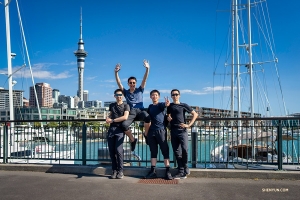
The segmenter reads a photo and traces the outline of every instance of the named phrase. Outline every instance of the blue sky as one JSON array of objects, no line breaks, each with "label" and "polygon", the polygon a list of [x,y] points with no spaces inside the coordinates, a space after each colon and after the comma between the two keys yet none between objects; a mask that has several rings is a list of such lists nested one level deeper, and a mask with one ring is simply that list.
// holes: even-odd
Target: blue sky
[{"label": "blue sky", "polygon": [[[172,0],[159,1],[155,0],[108,0],[104,1],[86,0],[55,0],[49,1],[19,0],[20,9],[35,82],[45,82],[50,84],[53,89],[59,89],[61,94],[75,96],[78,88],[77,84],[78,76],[76,58],[73,53],[78,47],[80,10],[82,6],[83,20],[83,38],[88,55],[86,59],[84,73],[84,89],[89,91],[89,100],[114,101],[113,92],[117,87],[114,77],[114,68],[117,62],[122,63],[122,69],[119,74],[123,84],[127,88],[127,77],[136,75],[139,85],[145,71],[142,61],[148,58],[151,68],[144,95],[145,106],[150,103],[149,92],[153,89],[158,89],[161,93],[161,101],[165,95],[170,97],[170,90],[176,88],[182,91],[181,101],[196,106],[230,109],[229,99],[230,95],[230,76],[228,75],[230,67],[223,67],[229,56],[228,30],[230,18],[229,8],[231,1],[219,0],[190,0],[186,1]],[[299,66],[300,44],[299,33],[300,25],[298,8],[300,3],[295,0],[284,3],[278,0],[267,1],[268,13],[272,26],[272,33],[275,45],[273,49],[279,61],[277,67],[280,78],[281,89],[288,113],[300,112],[300,105],[296,96],[299,91],[299,80],[300,71]],[[253,69],[259,74],[265,75],[266,79],[260,82],[270,84],[264,92],[254,92],[255,112],[266,114],[265,108],[259,105],[260,97],[267,97],[271,108],[271,115],[284,115],[283,104],[275,68],[266,66]],[[12,0],[10,5],[11,41],[12,51],[18,55],[12,62],[14,71],[23,65],[22,44],[15,0]],[[7,73],[7,66],[4,7],[1,5],[0,14],[0,50],[1,54],[0,65],[0,73]],[[13,88],[25,91],[24,96],[29,99],[28,90],[32,84],[27,67],[14,74],[13,79],[18,82]],[[246,82],[242,87],[242,111],[249,111],[249,90],[246,81],[250,79],[243,75],[242,80]],[[0,79],[0,87],[8,88],[7,77],[1,74]],[[266,53],[259,47],[252,47],[259,51],[254,55],[260,59],[259,52]],[[253,35],[252,43],[257,43],[260,38]],[[254,14],[252,18],[254,24],[255,20]]]}]

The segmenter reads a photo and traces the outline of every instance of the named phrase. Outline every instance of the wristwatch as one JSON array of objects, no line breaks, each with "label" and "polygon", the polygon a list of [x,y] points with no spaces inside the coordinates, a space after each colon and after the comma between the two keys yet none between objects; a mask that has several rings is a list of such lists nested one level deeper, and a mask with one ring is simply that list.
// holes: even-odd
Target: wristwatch
[{"label": "wristwatch", "polygon": [[112,119],[112,122],[114,122],[114,119]]}]

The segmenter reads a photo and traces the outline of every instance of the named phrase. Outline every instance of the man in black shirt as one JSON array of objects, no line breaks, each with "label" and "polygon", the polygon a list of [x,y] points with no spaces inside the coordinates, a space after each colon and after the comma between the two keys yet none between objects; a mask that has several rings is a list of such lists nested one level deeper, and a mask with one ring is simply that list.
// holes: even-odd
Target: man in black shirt
[{"label": "man in black shirt", "polygon": [[119,178],[117,179],[122,179],[124,175],[123,174],[123,149],[124,133],[121,127],[122,122],[126,120],[127,120],[129,113],[130,109],[128,104],[123,103],[123,93],[121,89],[117,89],[114,93],[114,97],[116,98],[116,102],[110,104],[109,109],[110,112],[109,117],[106,118],[106,122],[110,124],[109,131],[108,129],[107,136],[107,140],[111,159],[112,163],[112,173],[111,178],[114,179]]},{"label": "man in black shirt", "polygon": [[[179,101],[180,95],[180,91],[176,89],[171,90],[171,95],[173,102],[167,108],[168,120],[171,126],[171,142],[174,154],[176,158],[178,165],[178,174],[173,179],[185,179],[187,174],[190,174],[190,171],[187,165],[188,157],[188,134],[187,129],[193,124],[196,119],[198,115],[190,106],[186,104]],[[187,124],[185,116],[185,112],[191,113],[193,117],[189,123]]]}]

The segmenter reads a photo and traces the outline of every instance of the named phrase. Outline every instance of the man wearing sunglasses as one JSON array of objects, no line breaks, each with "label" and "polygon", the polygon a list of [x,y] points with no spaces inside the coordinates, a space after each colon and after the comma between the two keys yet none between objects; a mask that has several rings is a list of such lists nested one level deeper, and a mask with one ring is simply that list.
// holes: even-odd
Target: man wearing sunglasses
[{"label": "man wearing sunglasses", "polygon": [[147,77],[148,79],[149,70],[150,66],[148,61],[144,59],[143,64],[146,69],[141,85],[137,88],[136,89],[137,79],[134,77],[129,77],[128,79],[128,83],[129,89],[125,89],[121,83],[118,73],[120,69],[121,65],[118,63],[115,68],[115,76],[118,87],[123,91],[127,103],[130,107],[130,112],[127,120],[122,123],[122,128],[125,133],[129,138],[131,142],[131,151],[134,151],[136,145],[137,139],[133,137],[133,136],[129,127],[134,120],[138,121],[142,121],[144,122],[144,126],[145,134],[148,133],[149,128],[150,124],[150,117],[146,111],[144,110],[143,99],[143,94],[146,83]]},{"label": "man wearing sunglasses", "polygon": [[[171,142],[173,150],[178,166],[178,174],[174,176],[174,179],[185,179],[187,175],[191,173],[187,165],[188,157],[188,135],[187,128],[191,127],[194,122],[198,116],[198,115],[190,106],[185,103],[181,103],[179,100],[180,96],[180,92],[178,89],[174,89],[171,91],[171,95],[173,102],[167,108],[168,121],[170,122],[171,129]],[[185,116],[186,112],[192,114],[193,117],[188,124]]]},{"label": "man wearing sunglasses", "polygon": [[123,93],[121,89],[117,89],[114,93],[114,96],[116,100],[116,102],[110,104],[109,109],[110,112],[109,117],[106,118],[106,122],[110,124],[109,131],[108,129],[107,136],[107,141],[109,149],[109,151],[112,163],[112,173],[111,178],[114,179],[122,179],[124,175],[123,174],[123,149],[124,133],[121,127],[122,122],[126,120],[128,117],[130,109],[129,105],[125,103],[123,103]]}]

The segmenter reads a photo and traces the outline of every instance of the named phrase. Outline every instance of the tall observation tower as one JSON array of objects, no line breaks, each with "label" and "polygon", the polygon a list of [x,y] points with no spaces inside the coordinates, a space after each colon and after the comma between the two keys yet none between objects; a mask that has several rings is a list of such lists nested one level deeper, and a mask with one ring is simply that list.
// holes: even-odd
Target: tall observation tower
[{"label": "tall observation tower", "polygon": [[80,19],[80,36],[78,44],[78,50],[74,52],[75,56],[77,57],[78,75],[78,89],[77,94],[80,99],[80,101],[83,101],[83,76],[85,61],[85,57],[86,57],[88,53],[84,50],[84,43],[82,37],[82,10],[81,8]]}]

